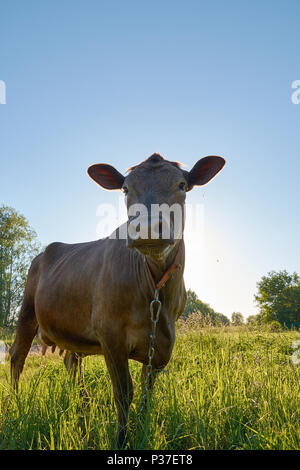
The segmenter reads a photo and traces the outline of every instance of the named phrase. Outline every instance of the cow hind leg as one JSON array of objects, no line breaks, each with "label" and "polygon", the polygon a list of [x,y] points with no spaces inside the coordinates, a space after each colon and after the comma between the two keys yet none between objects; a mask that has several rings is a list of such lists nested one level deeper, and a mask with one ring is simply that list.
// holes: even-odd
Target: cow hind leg
[{"label": "cow hind leg", "polygon": [[81,377],[82,369],[82,358],[78,356],[75,352],[66,351],[65,353],[64,360],[65,367],[72,378],[73,378],[74,380],[79,372]]},{"label": "cow hind leg", "polygon": [[79,379],[82,386],[80,391],[84,399],[89,399],[89,395],[85,385],[84,379],[84,375],[82,358],[78,354],[74,352],[66,351],[65,354],[64,359],[64,363],[67,370],[70,375],[70,376],[75,382],[77,375]]},{"label": "cow hind leg", "polygon": [[24,300],[21,309],[17,325],[15,340],[9,351],[11,358],[11,383],[15,390],[17,390],[20,375],[23,369],[25,361],[30,349],[33,340],[37,332],[38,324],[35,313],[33,304]]}]

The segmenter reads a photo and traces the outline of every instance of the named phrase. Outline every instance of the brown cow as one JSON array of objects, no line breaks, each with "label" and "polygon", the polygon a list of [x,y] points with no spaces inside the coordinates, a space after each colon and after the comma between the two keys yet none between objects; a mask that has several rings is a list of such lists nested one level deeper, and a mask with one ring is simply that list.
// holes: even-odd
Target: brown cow
[{"label": "brown cow", "polygon": [[[140,164],[131,168],[125,177],[112,166],[104,164],[92,165],[88,170],[88,175],[106,190],[122,189],[125,194],[129,217],[126,227],[126,240],[120,236],[120,228],[110,237],[91,242],[74,244],[53,243],[34,259],[29,271],[23,302],[18,322],[15,340],[10,352],[12,380],[15,388],[33,339],[37,333],[45,344],[56,345],[77,357],[94,354],[103,354],[110,374],[118,415],[119,430],[118,435],[118,446],[124,445],[129,406],[133,393],[128,360],[133,359],[143,364],[141,377],[145,377],[151,328],[149,306],[154,294],[154,287],[171,266],[172,277],[166,276],[159,292],[162,308],[157,328],[153,364],[153,383],[155,372],[165,367],[170,358],[175,338],[175,321],[184,310],[186,298],[183,276],[185,256],[183,238],[183,223],[180,233],[175,236],[174,218],[144,216],[139,219],[139,232],[135,225],[139,216],[130,214],[131,209],[137,203],[150,210],[153,204],[165,204],[169,207],[175,204],[184,210],[186,194],[194,186],[206,184],[223,168],[225,161],[222,157],[210,156],[203,158],[196,163],[190,172],[183,170],[178,163],[167,161],[158,154],[154,154]],[[163,222],[169,230],[168,236],[163,236]],[[146,230],[148,237],[142,237]]]}]

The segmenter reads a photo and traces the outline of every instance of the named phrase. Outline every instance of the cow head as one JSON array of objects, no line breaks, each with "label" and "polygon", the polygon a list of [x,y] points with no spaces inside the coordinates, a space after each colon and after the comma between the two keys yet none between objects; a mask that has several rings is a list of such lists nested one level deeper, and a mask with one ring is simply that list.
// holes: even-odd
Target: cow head
[{"label": "cow head", "polygon": [[128,225],[127,244],[129,248],[136,248],[143,253],[157,253],[165,251],[167,247],[174,245],[183,236],[184,224],[184,209],[186,193],[194,187],[206,184],[223,168],[225,161],[221,156],[208,156],[199,160],[190,171],[183,170],[179,163],[166,160],[160,155],[155,153],[139,165],[130,167],[125,177],[109,164],[94,164],[88,168],[88,175],[104,189],[111,190],[121,189],[124,193],[127,207],[128,219]]}]

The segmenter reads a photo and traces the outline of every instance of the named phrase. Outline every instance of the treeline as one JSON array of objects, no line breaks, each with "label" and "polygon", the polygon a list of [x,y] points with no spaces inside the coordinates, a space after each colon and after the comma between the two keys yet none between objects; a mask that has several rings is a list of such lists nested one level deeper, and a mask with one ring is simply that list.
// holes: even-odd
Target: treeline
[{"label": "treeline", "polygon": [[36,255],[39,250],[39,245],[36,234],[29,224],[25,217],[10,207],[2,205],[0,208],[0,326],[10,326],[15,322],[22,299],[28,269],[32,259]]},{"label": "treeline", "polygon": [[185,321],[188,317],[190,320],[193,315],[199,326],[229,326],[230,322],[228,318],[224,315],[220,313],[215,312],[209,305],[201,301],[197,296],[195,292],[190,289],[187,292],[187,300],[185,309],[182,315],[182,317]]},{"label": "treeline", "polygon": [[[259,314],[250,316],[247,319],[246,324],[250,326],[262,326],[267,325],[274,330],[284,329],[300,329],[300,279],[297,273],[290,274],[285,270],[277,272],[272,270],[257,283],[257,293],[255,296],[255,301],[260,310]],[[186,320],[197,322],[198,326],[205,326],[209,325],[218,326],[227,326],[232,325],[239,326],[245,324],[243,316],[240,312],[233,312],[231,316],[231,321],[224,315],[216,312],[207,304],[203,303],[192,290],[188,290],[186,307],[184,312],[182,318]]]}]

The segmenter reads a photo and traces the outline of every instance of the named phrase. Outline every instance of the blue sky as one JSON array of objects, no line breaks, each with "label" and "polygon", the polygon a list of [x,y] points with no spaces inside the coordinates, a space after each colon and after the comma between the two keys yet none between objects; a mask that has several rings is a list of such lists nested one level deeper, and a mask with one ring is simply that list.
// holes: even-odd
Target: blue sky
[{"label": "blue sky", "polygon": [[189,203],[204,202],[205,242],[197,252],[197,233],[190,234],[193,239],[187,250],[186,284],[215,309],[230,316],[233,311],[241,311],[245,316],[256,312],[253,298],[259,278],[274,268],[300,272],[299,240],[300,106],[292,103],[292,82],[300,78],[300,55],[299,1],[151,1],[95,1],[53,0],[47,1],[1,1],[0,24],[0,79],[5,81],[7,89],[7,105],[0,105],[0,202],[14,207],[26,216],[44,245],[54,241],[76,242],[95,239],[98,220],[96,210],[100,203],[117,202],[118,194],[102,191],[86,177],[86,167],[95,162],[108,162],[122,171],[157,151],[169,159],[184,162],[189,169],[202,156],[213,154],[225,156],[227,164],[222,173],[205,188],[193,190],[188,196]]}]

